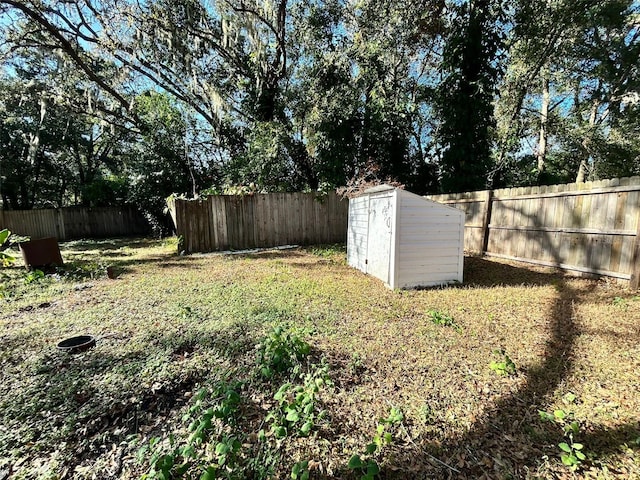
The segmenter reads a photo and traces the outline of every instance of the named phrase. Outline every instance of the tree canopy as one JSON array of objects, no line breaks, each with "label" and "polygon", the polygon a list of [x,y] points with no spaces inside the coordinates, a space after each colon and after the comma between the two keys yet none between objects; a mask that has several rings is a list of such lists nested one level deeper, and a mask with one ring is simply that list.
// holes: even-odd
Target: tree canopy
[{"label": "tree canopy", "polygon": [[191,196],[251,184],[260,191],[329,190],[367,173],[400,182],[417,193],[453,191],[593,179],[640,174],[640,4],[633,0],[546,0],[542,2],[491,0],[356,0],[191,0],[135,2],[131,0],[0,0],[0,55],[3,61],[0,76],[0,187],[4,208],[135,203],[156,217],[161,215],[162,200],[173,191]]}]

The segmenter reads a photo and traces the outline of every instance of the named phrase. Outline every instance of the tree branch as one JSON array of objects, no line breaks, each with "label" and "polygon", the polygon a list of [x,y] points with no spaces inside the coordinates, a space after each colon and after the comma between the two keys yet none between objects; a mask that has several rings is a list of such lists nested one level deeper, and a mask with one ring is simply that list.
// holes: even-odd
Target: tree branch
[{"label": "tree branch", "polygon": [[87,76],[91,80],[120,103],[125,110],[131,109],[131,103],[121,94],[117,91],[102,78],[96,74],[94,70],[82,59],[81,55],[68,40],[60,32],[58,28],[54,25],[42,14],[20,2],[15,0],[0,0],[0,4],[4,4],[14,8],[20,11],[45,29],[47,33],[57,41],[60,47]]}]

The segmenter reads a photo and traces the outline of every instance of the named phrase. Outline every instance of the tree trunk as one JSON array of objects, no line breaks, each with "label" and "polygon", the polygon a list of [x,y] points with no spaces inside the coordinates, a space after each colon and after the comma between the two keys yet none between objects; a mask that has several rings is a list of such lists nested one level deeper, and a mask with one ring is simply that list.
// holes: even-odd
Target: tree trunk
[{"label": "tree trunk", "polygon": [[540,181],[545,170],[546,164],[547,143],[548,137],[548,119],[550,100],[550,93],[549,89],[550,85],[548,64],[542,69],[542,99],[540,111],[540,128],[537,155],[537,173],[538,181]]},{"label": "tree trunk", "polygon": [[583,157],[580,162],[576,178],[576,183],[583,183],[585,182],[587,163],[587,162]]},{"label": "tree trunk", "polygon": [[596,123],[598,109],[600,105],[600,100],[594,98],[590,114],[588,129],[581,143],[582,151],[583,152],[576,177],[576,183],[584,183],[587,175],[588,161],[590,154],[591,137],[593,133]]}]

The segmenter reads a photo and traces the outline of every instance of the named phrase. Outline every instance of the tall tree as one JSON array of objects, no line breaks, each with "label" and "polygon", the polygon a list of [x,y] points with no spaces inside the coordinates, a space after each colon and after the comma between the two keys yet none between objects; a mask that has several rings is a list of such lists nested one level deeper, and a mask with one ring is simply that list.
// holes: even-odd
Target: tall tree
[{"label": "tall tree", "polygon": [[498,100],[499,164],[507,183],[550,183],[625,175],[633,172],[638,154],[634,146],[633,124],[634,100],[638,87],[638,14],[638,2],[618,0],[596,3],[585,1],[548,0],[544,2],[516,2],[514,24],[510,33],[507,75]]},{"label": "tall tree", "polygon": [[106,187],[104,174],[115,168],[115,153],[126,135],[122,130],[86,111],[101,108],[102,96],[77,78],[73,69],[69,69],[58,57],[32,53],[13,65],[13,74],[1,76],[0,105],[3,120],[0,124],[3,147],[0,151],[3,181],[1,186],[4,208],[28,208],[47,206],[61,206],[67,203],[98,204],[117,201],[107,195],[95,197],[97,184]]},{"label": "tall tree", "polygon": [[492,134],[495,124],[493,103],[502,69],[499,57],[501,53],[504,35],[501,24],[504,14],[504,8],[500,1],[490,0],[469,0],[451,6],[451,27],[444,49],[441,68],[443,79],[439,87],[438,114],[441,121],[439,140],[443,151],[441,163],[443,191],[462,191],[486,188],[488,175],[491,168]]},{"label": "tall tree", "polygon": [[[415,132],[427,100],[427,64],[433,60],[435,46],[442,32],[441,12],[444,8],[444,1],[424,0],[419,2],[376,2],[368,1],[353,3],[334,2],[308,3],[297,11],[294,38],[300,46],[302,61],[294,76],[294,121],[305,134],[308,148],[322,181],[335,185],[340,184],[362,171],[372,162],[377,164],[381,178],[392,177],[408,184],[425,163],[422,135]],[[406,18],[415,19],[407,25]],[[425,188],[415,182],[415,188]]]}]

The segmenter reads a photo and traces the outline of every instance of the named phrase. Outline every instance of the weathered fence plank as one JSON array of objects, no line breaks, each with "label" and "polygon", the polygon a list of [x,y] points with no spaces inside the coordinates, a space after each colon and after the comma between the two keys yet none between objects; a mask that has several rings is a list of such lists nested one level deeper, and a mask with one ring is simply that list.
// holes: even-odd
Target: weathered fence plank
[{"label": "weathered fence plank", "polygon": [[637,224],[636,235],[633,242],[631,249],[631,268],[630,287],[635,290],[639,288],[640,284],[640,212],[638,212],[636,216]]},{"label": "weathered fence plank", "polygon": [[0,228],[7,228],[15,234],[32,237],[34,239],[49,237],[54,237],[61,241],[85,238],[100,238],[149,234],[151,229],[147,221],[139,211],[133,207],[126,206],[122,207],[105,207],[97,208],[75,207],[68,207],[57,209],[18,210],[6,210],[2,211]]},{"label": "weathered fence plank", "polygon": [[308,244],[344,242],[346,238],[348,205],[348,201],[340,199],[334,192],[321,197],[311,193],[277,193],[246,196],[212,196],[205,200],[172,199],[168,204],[175,223],[177,234],[182,237],[182,248],[187,252],[202,252],[232,249],[243,249],[259,247],[269,247],[290,244]]},{"label": "weathered fence plank", "polygon": [[638,283],[640,275],[640,177],[625,178],[578,184],[506,189],[428,196],[433,200],[449,204],[466,211],[465,234],[465,249],[473,253],[519,260],[538,264],[554,266],[581,272],[608,275]]}]

